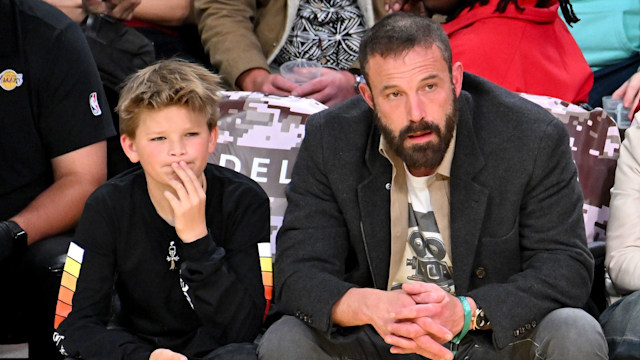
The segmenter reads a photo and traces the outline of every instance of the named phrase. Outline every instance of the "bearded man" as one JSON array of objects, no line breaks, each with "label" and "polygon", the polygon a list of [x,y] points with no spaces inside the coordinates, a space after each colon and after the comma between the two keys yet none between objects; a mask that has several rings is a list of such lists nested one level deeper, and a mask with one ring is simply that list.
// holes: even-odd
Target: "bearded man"
[{"label": "bearded man", "polygon": [[382,19],[362,39],[359,56],[367,83],[359,85],[362,96],[310,117],[287,192],[288,208],[277,241],[275,268],[275,304],[285,315],[268,329],[259,346],[260,359],[565,359],[607,359],[607,346],[597,321],[580,308],[587,302],[593,276],[593,260],[586,246],[582,210],[583,199],[564,126],[547,111],[482,78],[464,73],[460,63],[453,64],[447,36],[439,25],[428,18],[398,12]]}]

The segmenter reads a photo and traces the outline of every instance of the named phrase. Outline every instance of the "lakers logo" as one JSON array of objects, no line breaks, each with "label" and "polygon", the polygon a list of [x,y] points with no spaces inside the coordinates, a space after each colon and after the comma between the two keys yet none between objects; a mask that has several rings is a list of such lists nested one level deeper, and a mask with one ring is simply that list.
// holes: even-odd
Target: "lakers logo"
[{"label": "lakers logo", "polygon": [[0,72],[0,87],[5,90],[10,91],[22,85],[23,81],[23,74],[16,73],[14,70],[8,69]]}]

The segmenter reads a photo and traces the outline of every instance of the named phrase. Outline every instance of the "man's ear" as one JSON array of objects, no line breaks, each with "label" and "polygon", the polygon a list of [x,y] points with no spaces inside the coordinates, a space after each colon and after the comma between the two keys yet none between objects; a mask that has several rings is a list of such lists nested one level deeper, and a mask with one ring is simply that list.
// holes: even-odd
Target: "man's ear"
[{"label": "man's ear", "polygon": [[132,163],[136,163],[140,160],[135,147],[134,141],[129,136],[125,135],[121,135],[120,139],[121,145],[123,149],[125,154],[129,159]]},{"label": "man's ear", "polygon": [[452,80],[455,91],[456,92],[456,96],[459,96],[462,88],[463,72],[463,66],[460,62],[456,62],[452,67]]},{"label": "man's ear", "polygon": [[215,151],[216,143],[217,145],[218,132],[218,128],[216,125],[216,127],[212,129],[210,133],[210,137],[208,146],[208,150],[209,154],[211,154]]},{"label": "man's ear", "polygon": [[361,95],[367,103],[373,110],[374,108],[374,103],[372,94],[371,90],[368,85],[368,84],[364,83],[360,83],[358,86]]}]

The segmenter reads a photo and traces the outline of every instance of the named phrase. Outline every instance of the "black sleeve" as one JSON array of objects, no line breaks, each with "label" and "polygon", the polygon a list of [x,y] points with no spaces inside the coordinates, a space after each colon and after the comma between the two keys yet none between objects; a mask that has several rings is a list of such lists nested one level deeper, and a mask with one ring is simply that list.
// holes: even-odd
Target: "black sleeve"
[{"label": "black sleeve", "polygon": [[[257,243],[269,241],[269,202],[265,193],[257,184],[240,190],[236,188],[226,191],[223,203],[224,230],[212,228],[207,236],[192,243],[183,244],[183,255],[185,260],[181,265],[181,276],[184,283],[183,288],[193,307],[203,323],[210,324],[223,334],[226,343],[253,341],[257,335],[261,326],[265,307],[264,289],[261,274]],[[210,220],[209,224],[217,222]]]},{"label": "black sleeve", "polygon": [[105,204],[94,194],[87,202],[76,232],[76,244],[81,250],[82,256],[74,256],[79,259],[79,273],[73,298],[72,310],[69,315],[60,325],[57,330],[57,345],[60,351],[72,357],[80,357],[86,359],[148,359],[154,348],[137,337],[123,330],[108,329],[107,326],[111,317],[111,307],[115,278],[115,246],[114,231],[116,224],[107,214]]},{"label": "black sleeve", "polygon": [[38,127],[47,153],[52,158],[103,140],[116,135],[110,110],[98,71],[83,33],[77,24],[69,22],[67,26],[41,40],[41,54],[46,55],[44,62],[35,70],[43,72],[34,79],[40,84],[35,88],[38,114]]}]

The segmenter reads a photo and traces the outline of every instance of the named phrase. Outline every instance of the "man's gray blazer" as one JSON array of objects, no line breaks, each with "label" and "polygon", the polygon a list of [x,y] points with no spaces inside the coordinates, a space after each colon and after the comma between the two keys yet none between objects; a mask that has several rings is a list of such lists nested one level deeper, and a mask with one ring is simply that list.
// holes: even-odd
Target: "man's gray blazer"
[{"label": "man's gray blazer", "polygon": [[[583,199],[569,145],[569,136],[563,124],[541,107],[474,75],[465,74],[459,104],[459,116],[450,183],[450,217],[453,275],[457,295],[470,296],[484,309],[492,323],[496,347],[501,348],[526,336],[547,313],[561,307],[582,307],[588,298],[593,277],[593,259],[586,245],[582,211]],[[390,244],[390,203],[391,163],[378,152],[380,134],[373,121],[373,113],[363,99],[355,97],[340,105],[311,116],[306,123],[306,133],[286,192],[288,204],[283,225],[278,235],[275,265],[275,302],[283,312],[296,316],[329,335],[334,327],[331,318],[332,305],[351,287],[386,288],[389,272]]]}]

